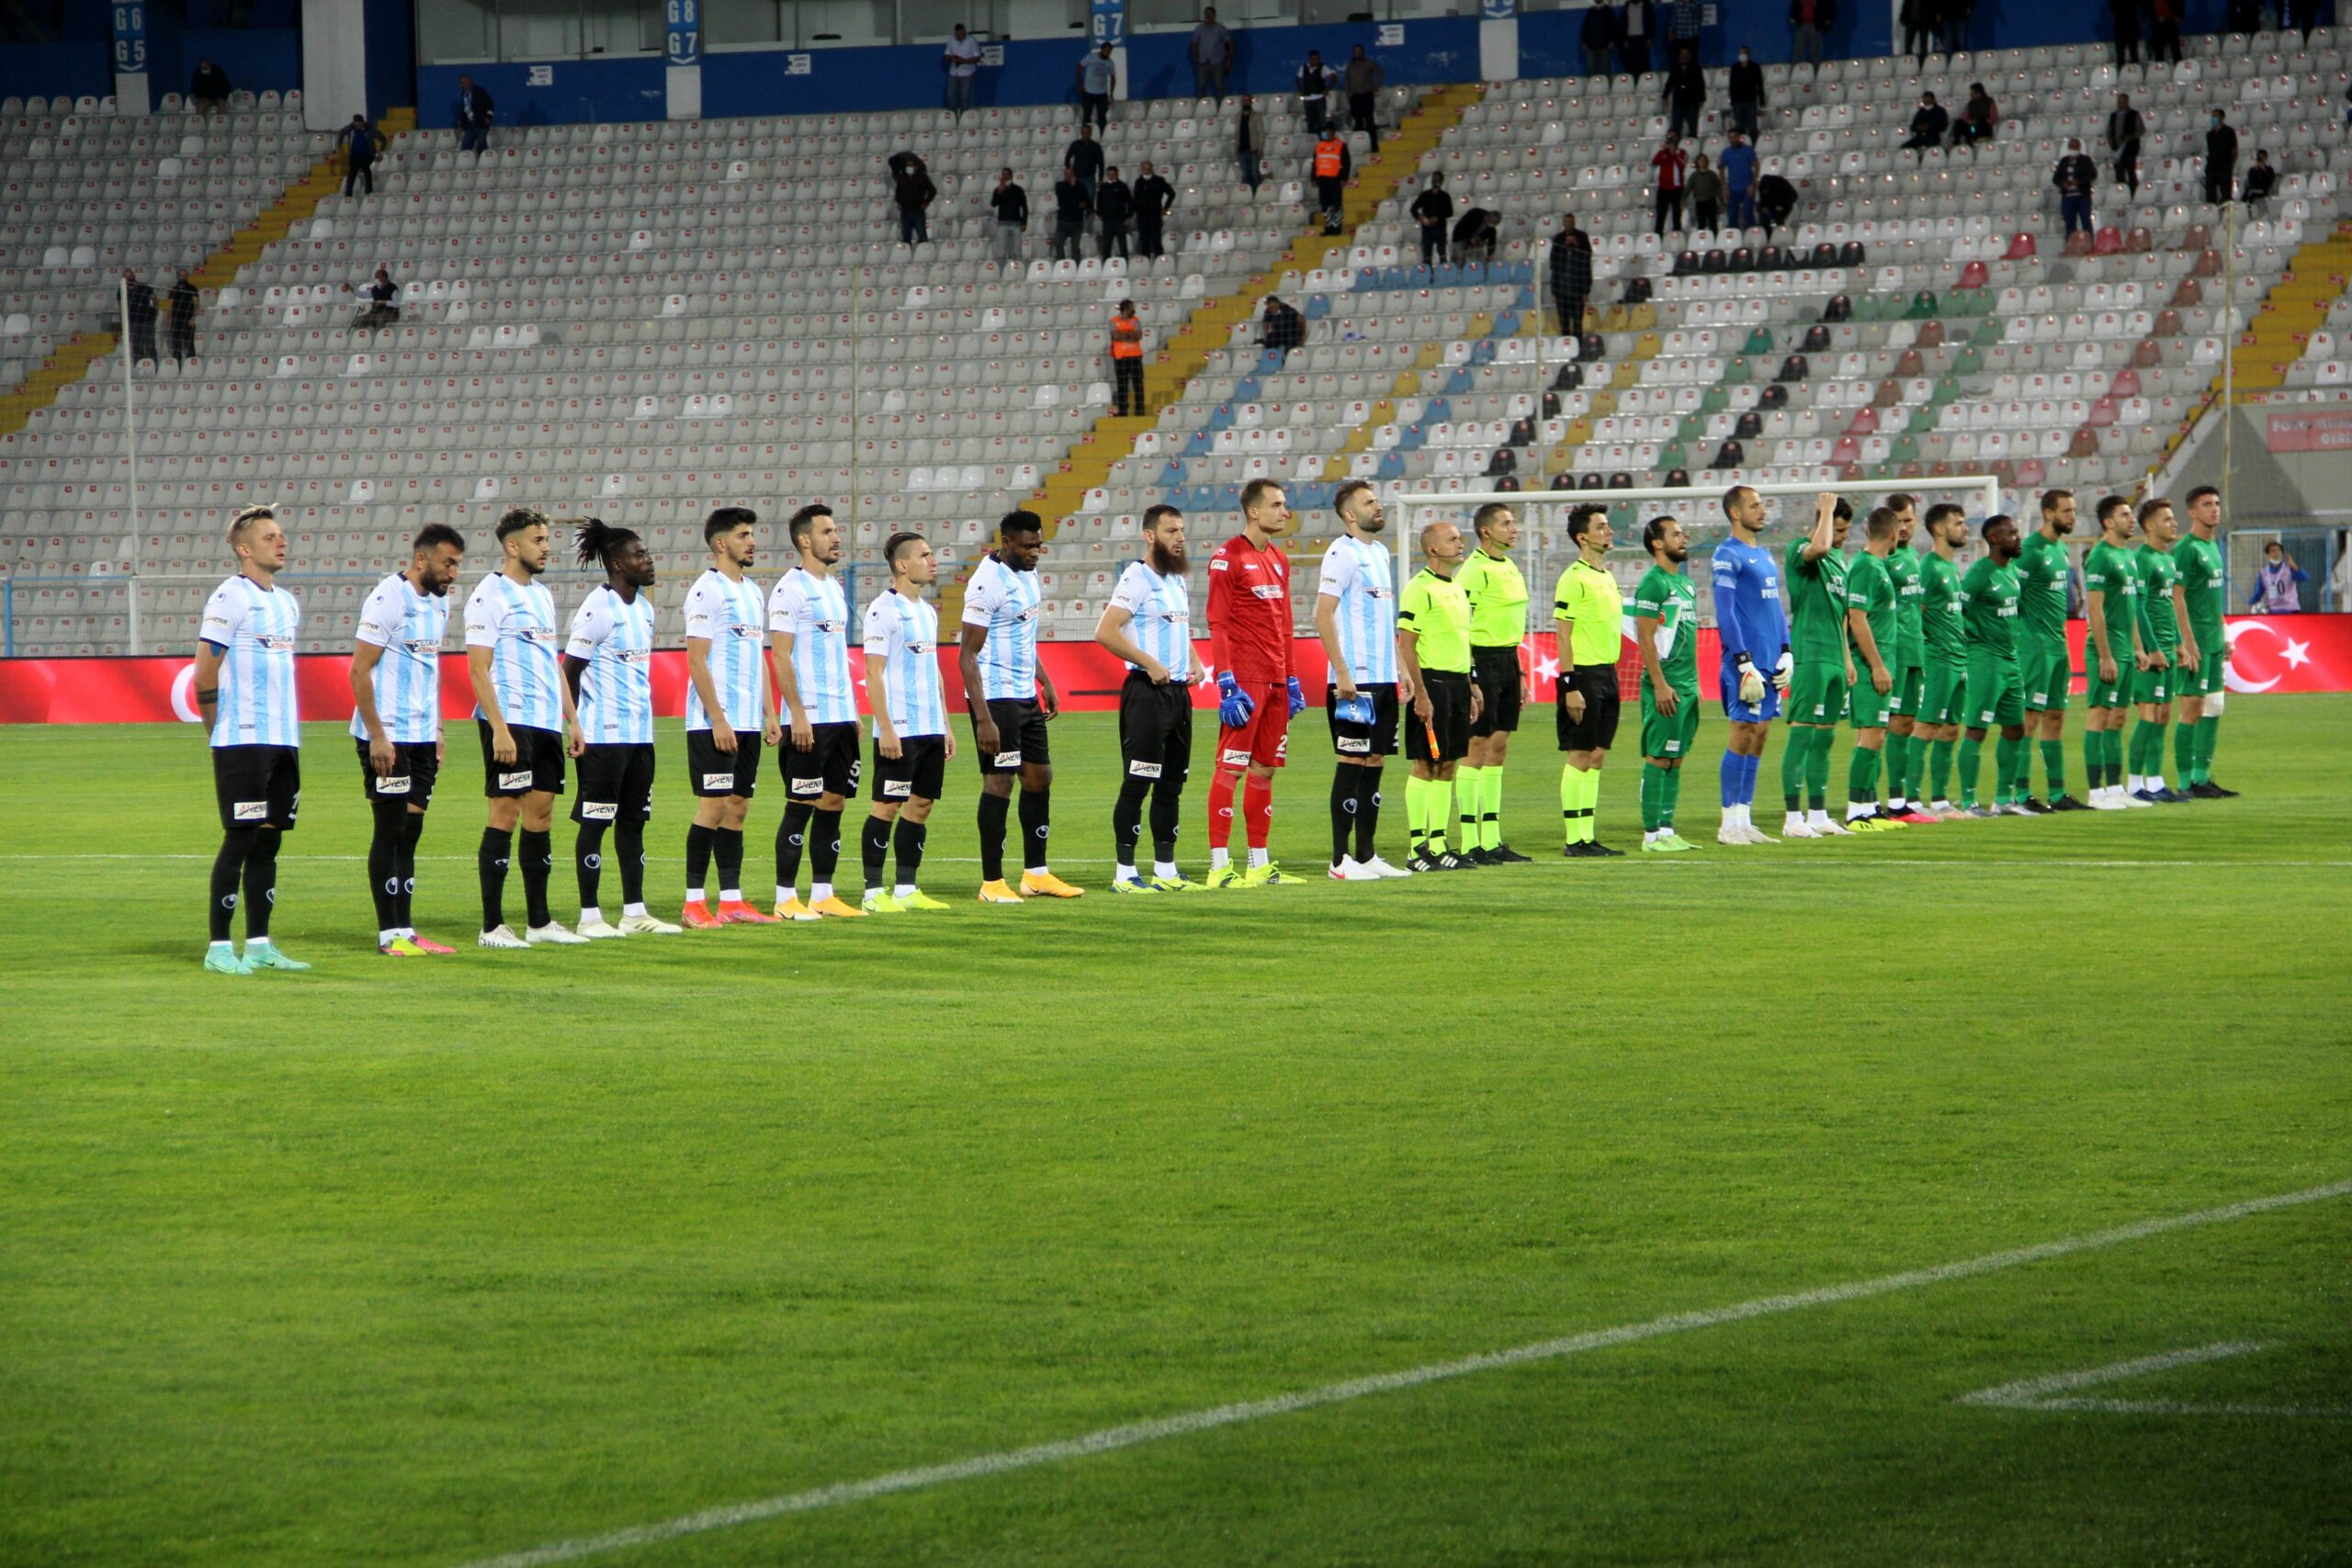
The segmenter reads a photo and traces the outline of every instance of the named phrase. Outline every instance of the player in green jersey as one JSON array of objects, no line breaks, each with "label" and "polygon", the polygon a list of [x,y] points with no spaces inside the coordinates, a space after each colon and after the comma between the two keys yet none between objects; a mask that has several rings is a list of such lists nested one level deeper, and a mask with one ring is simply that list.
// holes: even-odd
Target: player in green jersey
[{"label": "player in green jersey", "polygon": [[[1979,818],[2003,815],[2031,816],[2015,798],[2016,755],[2024,743],[2021,675],[2013,631],[2018,616],[2021,588],[2013,564],[2020,549],[2019,529],[2014,517],[1998,513],[1986,520],[1981,533],[1987,550],[1962,578],[1962,627],[1967,663],[1968,708],[1959,754],[1962,808]],[[1984,739],[1997,726],[1995,804],[1984,807],[1975,799]]]},{"label": "player in green jersey", "polygon": [[1456,774],[1455,795],[1462,833],[1461,856],[1485,864],[1528,863],[1530,858],[1511,849],[1503,840],[1499,819],[1505,767],[1510,740],[1531,691],[1524,648],[1529,594],[1522,574],[1510,554],[1520,533],[1517,514],[1510,506],[1491,502],[1480,507],[1472,519],[1477,543],[1456,575],[1472,606],[1473,677],[1481,693],[1481,710],[1472,728],[1468,752]]},{"label": "player in green jersey", "polygon": [[1897,516],[1895,542],[1884,563],[1896,597],[1896,639],[1893,664],[1894,685],[1890,694],[1885,757],[1889,819],[1908,823],[1933,822],[1917,797],[1918,773],[1925,769],[1927,740],[1922,737],[1915,743],[1925,691],[1926,657],[1921,615],[1921,556],[1912,543],[1918,523],[1916,499],[1905,493],[1887,495],[1884,505]]},{"label": "player in green jersey", "polygon": [[[2068,538],[2076,527],[2077,505],[2073,491],[2053,488],[2041,497],[2041,525],[2024,539],[2018,566],[2022,593],[2018,644],[2029,744],[2020,750],[2016,792],[2020,803],[2035,813],[2088,809],[2067,793],[2064,783],[2064,727],[2073,674],[2067,637]],[[2034,741],[2038,739],[2050,795],[2047,806],[2033,797],[2030,780]]]},{"label": "player in green jersey", "polygon": [[1781,770],[1785,812],[1783,837],[1803,839],[1847,835],[1849,830],[1828,818],[1826,803],[1831,748],[1838,723],[1844,717],[1854,671],[1847,646],[1846,557],[1841,550],[1853,519],[1850,506],[1831,492],[1823,492],[1816,499],[1816,514],[1810,532],[1791,541],[1784,553],[1783,577],[1791,601],[1792,677],[1785,705],[1791,730]]},{"label": "player in green jersey", "polygon": [[1682,765],[1698,728],[1699,705],[1697,662],[1698,623],[1696,590],[1688,574],[1689,548],[1685,528],[1677,518],[1663,514],[1645,524],[1643,539],[1653,563],[1636,587],[1632,607],[1644,673],[1641,694],[1642,807],[1645,852],[1682,852],[1696,847],[1677,834],[1674,824]]},{"label": "player in green jersey", "polygon": [[1855,747],[1849,761],[1846,826],[1854,831],[1874,831],[1903,827],[1879,807],[1878,779],[1894,682],[1893,663],[1898,637],[1895,589],[1884,564],[1894,545],[1900,517],[1888,506],[1880,506],[1866,518],[1864,549],[1849,559],[1845,577],[1849,659],[1861,673],[1849,692],[1849,712],[1855,732]]},{"label": "player in green jersey", "polygon": [[2176,737],[2177,772],[2186,793],[2195,799],[2232,798],[2236,793],[2212,783],[2211,772],[2220,720],[2223,710],[2227,644],[2223,625],[2224,566],[2216,540],[2222,502],[2216,488],[2206,484],[2191,490],[2187,500],[2188,531],[2172,552],[2180,574],[2188,626],[2183,652],[2194,647],[2193,661],[2184,660],[2176,688],[2181,708]]},{"label": "player in green jersey", "polygon": [[2133,801],[2123,787],[2123,731],[2130,714],[2134,677],[2148,660],[2139,643],[2140,572],[2131,546],[2138,523],[2130,501],[2112,493],[2099,501],[2097,513],[2102,536],[2084,559],[2086,606],[2088,627],[2086,648],[2088,708],[2085,745],[2089,806],[2100,811],[2149,804]]},{"label": "player in green jersey", "polygon": [[[1948,791],[1953,755],[1967,702],[1965,650],[1959,551],[1966,543],[1968,528],[1962,507],[1943,502],[1928,508],[1925,524],[1931,548],[1921,559],[1921,619],[1927,662],[1925,684],[1915,738],[1912,795],[1919,800],[1923,787],[1930,787],[1927,815],[1939,821],[1958,820],[1967,816],[1953,806]],[[1928,754],[1929,778],[1921,773],[1918,757],[1922,747]]]},{"label": "player in green jersey", "polygon": [[2150,662],[2136,677],[2133,693],[2139,716],[2132,734],[2126,788],[2132,796],[2155,804],[2183,803],[2190,797],[2168,788],[2164,773],[2165,732],[2170,723],[2173,685],[2179,666],[2194,662],[2194,649],[2183,647],[2182,631],[2185,618],[2177,568],[2170,552],[2178,536],[2178,525],[2170,502],[2154,497],[2140,506],[2139,517],[2143,541],[2137,563],[2141,570],[2140,631]]}]

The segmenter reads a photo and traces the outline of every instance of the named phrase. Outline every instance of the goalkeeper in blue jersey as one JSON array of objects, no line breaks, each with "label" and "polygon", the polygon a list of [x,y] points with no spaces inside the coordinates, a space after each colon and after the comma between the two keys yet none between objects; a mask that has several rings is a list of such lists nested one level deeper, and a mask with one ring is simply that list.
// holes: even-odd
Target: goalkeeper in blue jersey
[{"label": "goalkeeper in blue jersey", "polygon": [[1757,541],[1765,521],[1765,505],[1758,492],[1744,484],[1728,490],[1722,502],[1731,531],[1712,557],[1712,593],[1721,648],[1719,687],[1730,733],[1720,773],[1722,815],[1717,841],[1729,846],[1776,842],[1753,826],[1750,810],[1771,719],[1779,716],[1792,669],[1786,615],[1781,594],[1779,562]]}]

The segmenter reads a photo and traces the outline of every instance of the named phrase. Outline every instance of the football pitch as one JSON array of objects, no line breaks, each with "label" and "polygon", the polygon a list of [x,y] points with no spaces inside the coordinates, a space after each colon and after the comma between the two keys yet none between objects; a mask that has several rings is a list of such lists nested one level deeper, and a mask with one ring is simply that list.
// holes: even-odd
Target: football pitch
[{"label": "football pitch", "polygon": [[[922,877],[950,911],[494,953],[471,948],[481,805],[472,733],[459,726],[421,850],[417,925],[461,952],[425,962],[376,956],[356,761],[340,725],[308,726],[303,812],[282,859],[277,936],[312,974],[203,975],[205,877],[219,835],[202,738],[191,726],[0,730],[0,1562],[10,1564],[739,1564],[2324,1563],[2352,1558],[2352,696],[2234,700],[2214,771],[2244,798],[1732,850],[1713,843],[1718,714],[1705,717],[1679,825],[1699,853],[1563,863],[1549,721],[1533,713],[1508,773],[1507,832],[1538,863],[1364,886],[1323,880],[1329,769],[1320,713],[1303,715],[1276,797],[1275,852],[1300,886],[1116,899],[1107,890],[1116,736],[1109,715],[1057,720],[1054,869],[1091,889],[1078,903],[978,908],[970,757],[953,762]],[[675,917],[685,822],[683,742],[667,726],[649,847],[653,909]],[[1608,766],[1600,838],[1639,845],[1632,748]],[[763,898],[782,793],[767,776],[748,825],[747,892]],[[1207,771],[1194,767],[1182,854],[1198,874]],[[1383,849],[1401,860],[1403,764],[1388,770]],[[572,917],[569,825],[557,828],[556,912]]]}]

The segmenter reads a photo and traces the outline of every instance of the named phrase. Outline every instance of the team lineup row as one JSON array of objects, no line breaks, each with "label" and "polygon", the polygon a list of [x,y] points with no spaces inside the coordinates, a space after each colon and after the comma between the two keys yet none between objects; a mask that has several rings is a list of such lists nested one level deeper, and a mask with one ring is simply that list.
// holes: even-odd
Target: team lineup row
[{"label": "team lineup row", "polygon": [[[1853,512],[1831,493],[1778,560],[1758,543],[1766,509],[1756,491],[1737,486],[1722,499],[1730,534],[1712,558],[1728,743],[1722,761],[1722,844],[1770,844],[1750,812],[1770,721],[1787,711],[1783,837],[1807,839],[1973,817],[2129,807],[2230,794],[2210,781],[2222,658],[2218,494],[2192,491],[2184,538],[2166,502],[2105,500],[2086,574],[2091,621],[2087,803],[2066,794],[2061,739],[2068,694],[2064,541],[2076,524],[2072,494],[2050,491],[2030,536],[2004,513],[1984,523],[1984,555],[1960,572],[1968,525],[1957,505],[1928,508],[1923,553],[1913,499],[1893,495],[1866,520],[1861,550],[1844,553]],[[704,525],[711,559],[685,598],[687,765],[696,811],[687,833],[683,926],[699,929],[942,909],[918,883],[929,818],[956,752],[938,652],[935,554],[919,534],[894,534],[884,547],[891,579],[861,622],[873,773],[858,903],[835,892],[842,820],[865,773],[838,524],[813,503],[787,522],[796,563],[763,597],[752,579],[761,520],[749,508],[719,507]],[[605,571],[561,635],[543,573],[555,546],[548,519],[516,506],[497,523],[500,565],[474,589],[462,618],[489,813],[478,852],[482,947],[506,949],[680,931],[645,904],[643,829],[651,813],[655,563],[638,535],[589,518],[575,524],[578,558]],[[1323,556],[1314,618],[1330,671],[1325,703],[1334,753],[1329,877],[1354,882],[1526,862],[1501,836],[1502,773],[1530,685],[1516,512],[1499,503],[1420,531],[1421,570],[1397,593],[1382,502],[1360,480],[1333,498],[1344,531]],[[1194,656],[1182,514],[1155,505],[1097,626],[1097,641],[1124,660],[1114,893],[1142,895],[1292,883],[1268,852],[1272,783],[1306,697],[1294,665],[1287,501],[1279,482],[1259,479],[1241,493],[1243,526],[1208,562],[1208,670]],[[208,725],[224,840],[211,872],[209,970],[306,969],[269,940],[277,852],[300,812],[300,733],[293,658],[301,609],[280,586],[288,538],[269,507],[247,508],[228,531],[238,567],[205,607],[194,686]],[[351,668],[353,739],[374,826],[368,864],[384,954],[450,953],[411,922],[416,850],[444,756],[439,661],[465,541],[435,523],[362,607]],[[982,904],[1082,896],[1050,869],[1051,726],[1060,700],[1037,654],[1043,521],[1015,510],[967,583],[956,649],[978,766]],[[1605,562],[1615,540],[1603,505],[1575,507],[1566,531],[1578,552],[1555,587],[1564,855],[1616,857],[1593,832],[1601,769],[1617,734],[1623,598]],[[1642,530],[1651,567],[1635,590],[1645,852],[1690,852],[1674,828],[1680,775],[1698,729],[1698,612],[1684,524],[1662,514]],[[1219,725],[1208,806],[1209,870],[1197,885],[1175,859],[1198,684],[1215,679]],[[772,913],[742,897],[743,830],[767,750],[785,779]],[[567,929],[549,910],[553,811],[576,762],[574,862],[582,914]],[[1408,763],[1406,864],[1379,855],[1380,780],[1400,733]],[[1856,731],[1844,823],[1825,804],[1831,743],[1840,723]],[[604,919],[599,892],[608,836],[622,880],[621,919]],[[2163,779],[2163,737],[2179,697],[2181,793]],[[528,918],[521,935],[504,919],[504,882],[519,858]],[[1984,739],[1999,731],[1992,803],[1977,803]],[[2031,797],[2030,730],[2040,739],[2051,801]],[[1016,885],[1005,876],[1006,837],[1017,815],[1023,864]],[[1247,860],[1228,849],[1238,795]],[[242,956],[231,938],[241,901],[248,934]],[[2120,735],[2137,707],[2128,774]],[[1147,818],[1154,857],[1138,865]]]}]

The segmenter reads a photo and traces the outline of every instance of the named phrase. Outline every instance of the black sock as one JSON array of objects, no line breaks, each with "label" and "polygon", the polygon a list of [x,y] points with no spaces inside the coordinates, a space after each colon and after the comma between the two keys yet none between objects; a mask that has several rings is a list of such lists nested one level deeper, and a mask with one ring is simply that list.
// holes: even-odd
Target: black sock
[{"label": "black sock", "polygon": [[602,848],[608,824],[599,820],[581,822],[575,840],[575,871],[582,911],[600,908],[600,886],[603,860]]},{"label": "black sock", "polygon": [[210,941],[218,942],[230,941],[244,864],[253,849],[257,830],[250,828],[236,828],[226,830],[212,870],[209,890],[209,921]]},{"label": "black sock", "polygon": [[1376,858],[1376,835],[1380,807],[1380,784],[1383,770],[1376,767],[1360,767],[1356,770],[1359,774],[1355,824],[1355,858],[1362,863]]},{"label": "black sock", "polygon": [[481,893],[483,931],[490,931],[503,923],[503,897],[512,846],[512,831],[485,828],[478,851],[478,871]]},{"label": "black sock", "polygon": [[1354,833],[1354,816],[1357,809],[1358,777],[1363,770],[1344,761],[1335,768],[1329,796],[1332,840],[1330,862],[1334,866],[1351,856]]},{"label": "black sock", "polygon": [[1150,813],[1150,827],[1155,848],[1155,861],[1173,863],[1176,857],[1182,818],[1182,796],[1187,774],[1183,772],[1165,773],[1153,792]]},{"label": "black sock", "polygon": [[376,800],[372,805],[373,828],[368,857],[370,889],[379,931],[395,930],[399,928],[398,903],[401,881],[399,860],[405,817],[409,815],[404,800]]},{"label": "black sock", "polygon": [[829,810],[819,808],[812,812],[809,829],[810,835],[809,855],[812,882],[832,883],[838,865],[842,808]]},{"label": "black sock", "polygon": [[740,893],[745,836],[740,829],[732,829],[723,828],[714,828],[712,837],[712,852],[722,893],[730,889]]},{"label": "black sock", "polygon": [[259,829],[244,863],[243,893],[247,941],[268,937],[277,880],[277,855],[282,834],[278,829],[266,827]]},{"label": "black sock", "polygon": [[798,873],[814,806],[805,802],[788,800],[775,840],[776,898],[780,902],[796,896]]},{"label": "black sock", "polygon": [[895,848],[898,886],[914,886],[927,840],[927,823],[909,821],[902,815],[896,824]]},{"label": "black sock", "polygon": [[699,824],[692,824],[688,830],[685,853],[685,887],[696,897],[704,897],[716,829]]},{"label": "black sock", "polygon": [[1023,832],[1024,870],[1042,870],[1048,865],[1047,851],[1049,828],[1050,792],[1048,788],[1023,789],[1020,795],[1018,815]]},{"label": "black sock", "polygon": [[413,810],[406,813],[397,853],[396,867],[401,885],[395,902],[395,924],[402,930],[413,930],[413,904],[418,844],[425,823],[425,813]]},{"label": "black sock", "polygon": [[978,811],[983,878],[985,882],[1001,881],[1003,875],[1003,856],[1007,820],[1011,803],[1009,797],[984,792],[980,796]]},{"label": "black sock", "polygon": [[861,859],[865,887],[870,892],[884,890],[887,863],[892,836],[893,819],[868,815],[864,823],[861,837]]},{"label": "black sock", "polygon": [[634,818],[625,818],[616,823],[613,835],[615,852],[621,873],[625,904],[635,905],[644,902],[644,872],[643,821]]},{"label": "black sock", "polygon": [[550,924],[551,913],[548,903],[548,890],[552,868],[552,844],[550,831],[524,829],[519,836],[519,849],[526,898],[526,919],[530,927],[536,929]]},{"label": "black sock", "polygon": [[1141,837],[1145,803],[1156,781],[1129,773],[1123,778],[1112,816],[1116,863],[1121,867],[1134,866],[1136,848]]}]

